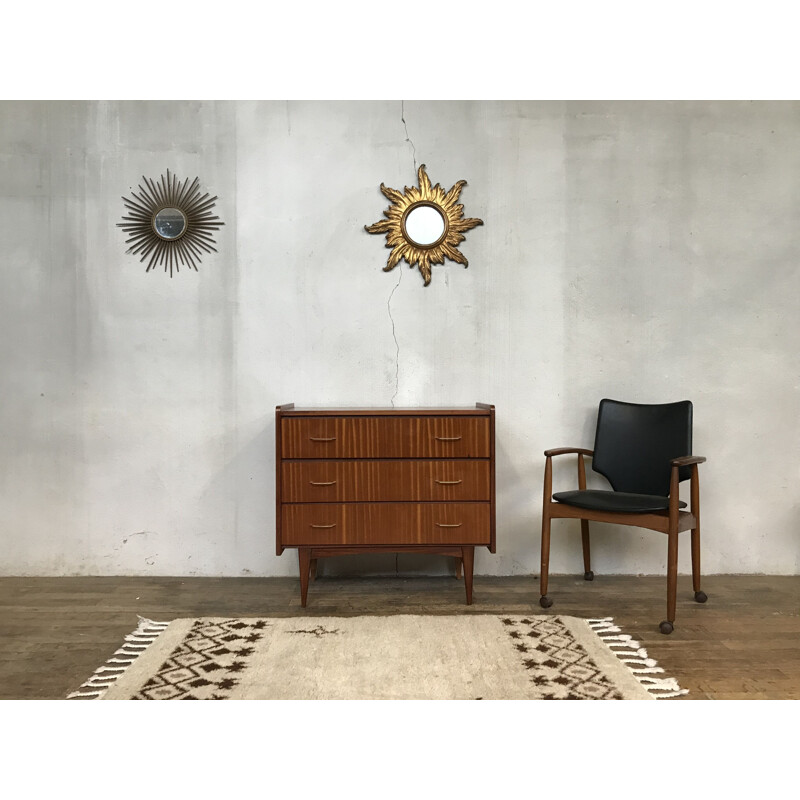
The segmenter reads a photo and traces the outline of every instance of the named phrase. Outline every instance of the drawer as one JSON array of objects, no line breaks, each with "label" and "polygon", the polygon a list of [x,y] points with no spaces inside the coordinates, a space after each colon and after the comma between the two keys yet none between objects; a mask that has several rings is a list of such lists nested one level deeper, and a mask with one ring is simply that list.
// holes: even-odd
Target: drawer
[{"label": "drawer", "polygon": [[312,417],[282,417],[281,422],[281,458],[337,459],[342,458],[488,458],[490,454],[490,418],[483,416],[420,416],[390,416],[368,417],[316,416]]},{"label": "drawer", "polygon": [[287,504],[282,506],[282,541],[285,546],[334,546],[442,544],[463,545],[490,545],[491,520],[490,503],[340,503],[336,504]]},{"label": "drawer", "polygon": [[328,460],[283,461],[281,465],[282,502],[297,503],[391,501],[490,501],[490,464],[488,460],[465,459],[423,461],[409,460],[390,461]]}]

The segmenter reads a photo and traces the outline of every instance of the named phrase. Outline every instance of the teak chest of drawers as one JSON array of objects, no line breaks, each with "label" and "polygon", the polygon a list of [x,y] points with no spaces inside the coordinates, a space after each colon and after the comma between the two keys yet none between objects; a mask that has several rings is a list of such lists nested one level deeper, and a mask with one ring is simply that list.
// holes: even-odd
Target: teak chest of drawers
[{"label": "teak chest of drawers", "polygon": [[319,557],[368,552],[422,552],[456,557],[459,572],[463,566],[467,605],[472,602],[474,546],[484,546],[496,553],[495,510],[495,443],[494,406],[481,403],[470,409],[296,409],[293,403],[276,407],[276,551],[279,556],[287,547],[299,550],[301,604],[306,605],[309,578]]}]

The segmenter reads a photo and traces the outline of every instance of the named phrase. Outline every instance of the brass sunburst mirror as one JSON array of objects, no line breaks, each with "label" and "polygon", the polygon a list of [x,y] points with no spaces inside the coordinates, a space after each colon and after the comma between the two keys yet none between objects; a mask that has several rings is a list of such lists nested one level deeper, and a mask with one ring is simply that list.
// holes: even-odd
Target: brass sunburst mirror
[{"label": "brass sunburst mirror", "polygon": [[463,218],[463,205],[456,203],[466,180],[458,181],[447,193],[437,184],[432,186],[423,163],[417,171],[419,187],[405,187],[403,192],[380,185],[381,191],[392,203],[384,212],[386,219],[364,227],[368,232],[376,234],[385,233],[387,241],[385,246],[392,249],[383,271],[390,271],[403,259],[413,268],[416,263],[427,287],[431,280],[431,264],[444,264],[446,257],[467,267],[469,263],[456,247],[465,239],[464,232],[484,223],[480,218]]},{"label": "brass sunburst mirror", "polygon": [[211,212],[217,197],[209,198],[208,193],[200,195],[199,178],[195,178],[190,186],[188,177],[182,184],[167,170],[166,181],[162,174],[158,183],[143,176],[144,186],[138,185],[139,193],[132,192],[133,199],[122,198],[128,212],[117,225],[132,235],[126,241],[130,246],[126,253],[141,254],[141,263],[149,256],[146,273],[161,263],[172,278],[173,269],[177,272],[182,264],[197,270],[203,252],[216,252],[214,239],[211,234],[224,224]]}]

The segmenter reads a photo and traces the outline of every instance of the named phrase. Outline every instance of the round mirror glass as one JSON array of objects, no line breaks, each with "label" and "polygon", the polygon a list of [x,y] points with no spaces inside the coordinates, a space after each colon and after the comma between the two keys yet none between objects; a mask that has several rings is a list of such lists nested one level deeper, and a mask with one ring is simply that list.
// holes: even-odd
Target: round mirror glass
[{"label": "round mirror glass", "polygon": [[432,245],[440,240],[445,230],[445,220],[441,212],[435,207],[431,205],[422,205],[414,207],[407,215],[404,224],[407,236],[413,243],[419,246],[427,246]]},{"label": "round mirror glass", "polygon": [[160,237],[170,240],[178,238],[184,233],[186,226],[186,217],[180,209],[172,207],[168,207],[162,209],[157,212],[154,218],[153,225],[156,232]]}]

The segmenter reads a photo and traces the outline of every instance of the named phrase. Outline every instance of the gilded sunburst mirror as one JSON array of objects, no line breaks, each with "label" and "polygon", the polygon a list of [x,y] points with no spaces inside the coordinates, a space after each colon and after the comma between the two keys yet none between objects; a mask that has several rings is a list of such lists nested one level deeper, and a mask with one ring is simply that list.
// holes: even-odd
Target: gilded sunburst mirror
[{"label": "gilded sunburst mirror", "polygon": [[467,181],[459,180],[447,193],[437,184],[432,186],[423,163],[417,171],[419,187],[404,187],[404,192],[381,185],[380,190],[392,203],[384,212],[386,219],[364,227],[370,234],[386,233],[386,247],[392,249],[383,271],[390,271],[403,259],[411,266],[417,265],[423,278],[425,287],[431,282],[431,264],[444,264],[446,257],[467,267],[469,263],[456,247],[465,239],[464,232],[484,223],[480,218],[463,218],[463,205],[456,203]]},{"label": "gilded sunburst mirror", "polygon": [[139,193],[132,192],[132,198],[122,198],[128,212],[117,225],[132,235],[126,241],[130,246],[126,253],[141,254],[141,263],[150,256],[146,272],[161,264],[172,278],[173,270],[177,272],[183,263],[196,271],[202,252],[215,252],[213,233],[224,224],[211,211],[218,197],[209,198],[208,192],[201,196],[198,177],[190,185],[188,177],[182,184],[167,170],[166,180],[162,174],[158,183],[143,176],[143,185],[138,185]]}]

